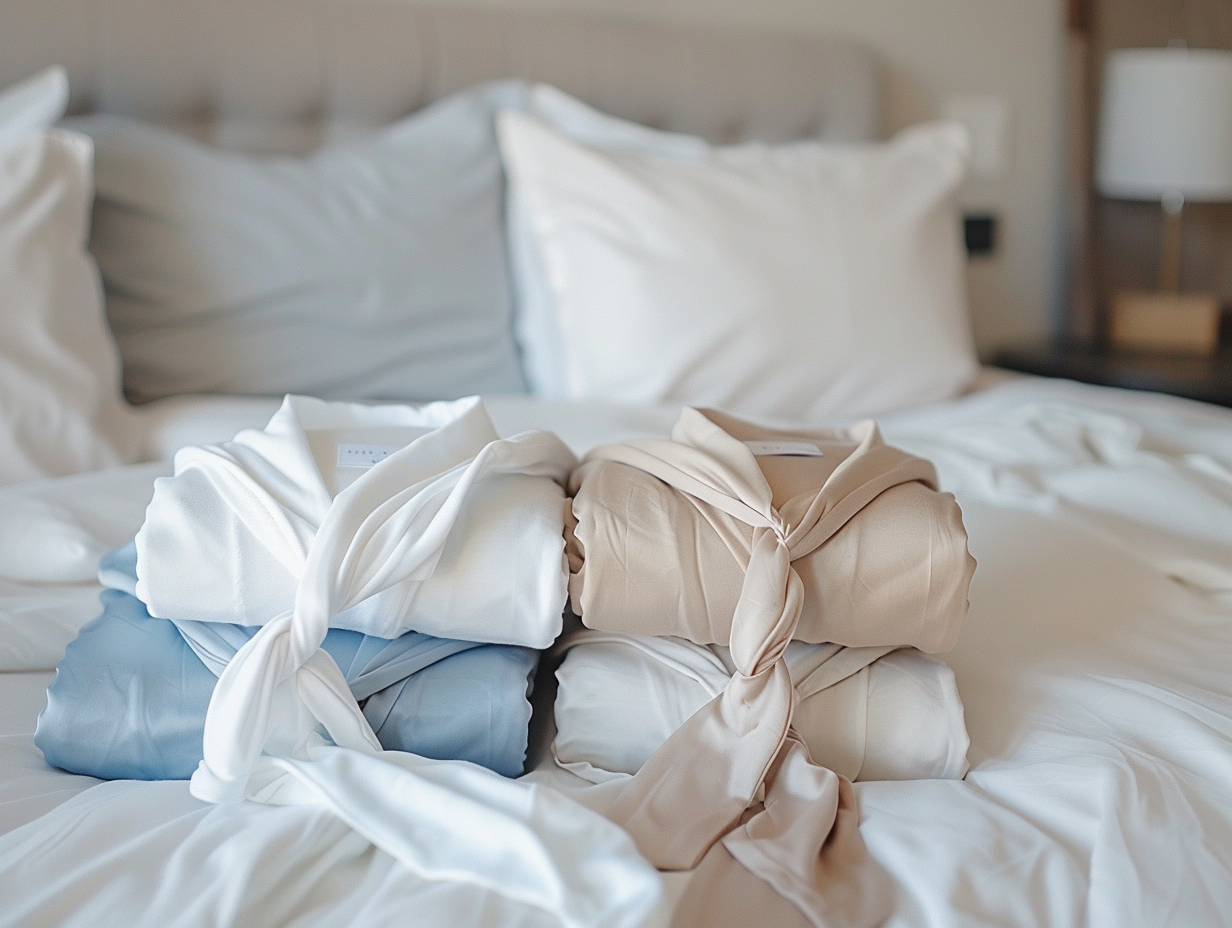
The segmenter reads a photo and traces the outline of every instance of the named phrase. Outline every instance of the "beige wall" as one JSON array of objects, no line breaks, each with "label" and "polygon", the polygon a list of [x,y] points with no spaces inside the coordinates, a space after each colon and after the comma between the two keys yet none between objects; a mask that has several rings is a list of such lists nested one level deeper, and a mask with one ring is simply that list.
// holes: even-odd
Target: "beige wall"
[{"label": "beige wall", "polygon": [[1064,60],[1063,0],[434,0],[443,5],[585,10],[629,17],[762,26],[845,34],[863,39],[881,55],[889,71],[888,131],[936,114],[943,98],[951,92],[1004,95],[1013,110],[1010,167],[997,179],[970,183],[963,197],[969,206],[994,209],[1001,217],[1001,243],[997,256],[973,263],[969,277],[978,344],[985,355],[1000,346],[1043,338],[1050,329],[1059,276],[1061,142]]}]

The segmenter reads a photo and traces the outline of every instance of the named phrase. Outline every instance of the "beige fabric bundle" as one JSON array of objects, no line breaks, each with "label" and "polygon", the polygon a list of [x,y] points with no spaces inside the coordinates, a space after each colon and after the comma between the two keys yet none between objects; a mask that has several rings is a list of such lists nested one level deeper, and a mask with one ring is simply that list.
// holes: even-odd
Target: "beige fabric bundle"
[{"label": "beige fabric bundle", "polygon": [[725,690],[690,717],[632,777],[593,787],[588,803],[630,831],[645,857],[661,869],[702,869],[719,884],[737,863],[769,885],[816,927],[878,925],[887,915],[893,889],[862,843],[850,782],[813,762],[792,724],[796,696],[783,652],[793,639],[861,647],[912,646],[932,652],[951,647],[958,635],[974,565],[954,498],[938,492],[931,464],[885,445],[871,421],[845,431],[783,433],[767,430],[709,410],[684,409],[669,440],[643,440],[596,448],[570,478],[575,523],[568,539],[571,602],[585,625],[603,631],[683,637],[696,643],[728,645],[734,672]]},{"label": "beige fabric bundle", "polygon": [[[784,524],[798,527],[821,489],[841,467],[894,472],[894,483],[872,498],[826,540],[793,553],[792,565],[802,584],[804,600],[794,640],[852,646],[913,646],[932,654],[952,648],[967,608],[967,591],[975,562],[968,555],[960,510],[952,495],[938,493],[931,464],[880,443],[863,450],[856,429],[851,432],[775,432],[709,411],[705,416],[735,439],[730,449],[762,472]],[[727,644],[757,530],[747,522],[634,466],[591,454],[573,474],[569,490],[575,495],[569,529],[570,600],[587,627],[607,631],[681,637],[700,644]],[[822,456],[755,456],[741,442],[804,441],[821,449]]]}]

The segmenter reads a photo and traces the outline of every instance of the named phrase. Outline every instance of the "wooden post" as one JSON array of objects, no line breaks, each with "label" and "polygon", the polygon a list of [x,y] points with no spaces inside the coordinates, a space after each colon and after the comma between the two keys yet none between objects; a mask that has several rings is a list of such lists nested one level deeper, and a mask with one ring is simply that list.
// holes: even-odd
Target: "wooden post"
[{"label": "wooden post", "polygon": [[1164,198],[1162,205],[1161,256],[1159,279],[1159,291],[1175,295],[1180,292],[1181,255],[1182,245],[1182,219],[1184,199],[1180,197]]}]

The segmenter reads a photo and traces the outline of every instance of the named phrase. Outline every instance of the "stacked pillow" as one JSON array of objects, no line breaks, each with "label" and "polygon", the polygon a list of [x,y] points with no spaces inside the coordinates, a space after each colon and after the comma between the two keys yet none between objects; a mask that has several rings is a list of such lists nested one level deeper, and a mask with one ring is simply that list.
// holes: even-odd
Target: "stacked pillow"
[{"label": "stacked pillow", "polygon": [[777,420],[852,417],[945,398],[963,388],[976,369],[964,295],[963,258],[953,197],[965,165],[965,138],[955,126],[938,124],[909,129],[888,144],[835,146],[812,142],[724,147],[614,119],[552,88],[506,80],[456,94],[365,138],[325,148],[306,158],[256,157],[212,148],[171,132],[108,115],[69,120],[72,131],[49,128],[68,101],[64,72],[53,71],[10,91],[0,103],[0,269],[10,336],[0,350],[0,482],[97,468],[132,459],[136,449],[133,421],[119,394],[116,346],[103,323],[96,270],[81,245],[91,194],[90,136],[97,154],[93,252],[100,264],[129,397],[142,401],[183,393],[312,394],[324,397],[411,400],[526,391],[559,398],[612,402],[709,404]]},{"label": "stacked pillow", "polygon": [[[602,114],[553,88],[511,81],[488,84],[451,96],[366,138],[324,148],[308,158],[257,157],[222,151],[167,131],[106,115],[72,122],[98,145],[98,190],[93,247],[107,284],[109,313],[124,357],[127,392],[142,401],[178,393],[312,394],[332,398],[417,400],[526,390],[556,398],[617,402],[706,404],[760,417],[813,420],[868,415],[948,397],[965,386],[977,371],[965,297],[963,250],[954,195],[966,168],[966,138],[955,124],[932,124],[909,129],[887,144],[710,145],[702,139],[657,131]],[[492,123],[499,112],[500,152]]]}]

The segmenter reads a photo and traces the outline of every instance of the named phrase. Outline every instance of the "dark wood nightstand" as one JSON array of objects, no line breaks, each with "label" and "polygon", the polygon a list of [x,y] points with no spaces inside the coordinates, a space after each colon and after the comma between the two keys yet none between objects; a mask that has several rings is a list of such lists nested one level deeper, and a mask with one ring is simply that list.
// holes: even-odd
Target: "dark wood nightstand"
[{"label": "dark wood nightstand", "polygon": [[1031,374],[1069,379],[1093,384],[1166,393],[1225,406],[1232,407],[1232,347],[1223,347],[1217,355],[1205,357],[1120,351],[1082,346],[1050,345],[1036,348],[1003,350],[995,356],[994,363],[1002,367]]}]

